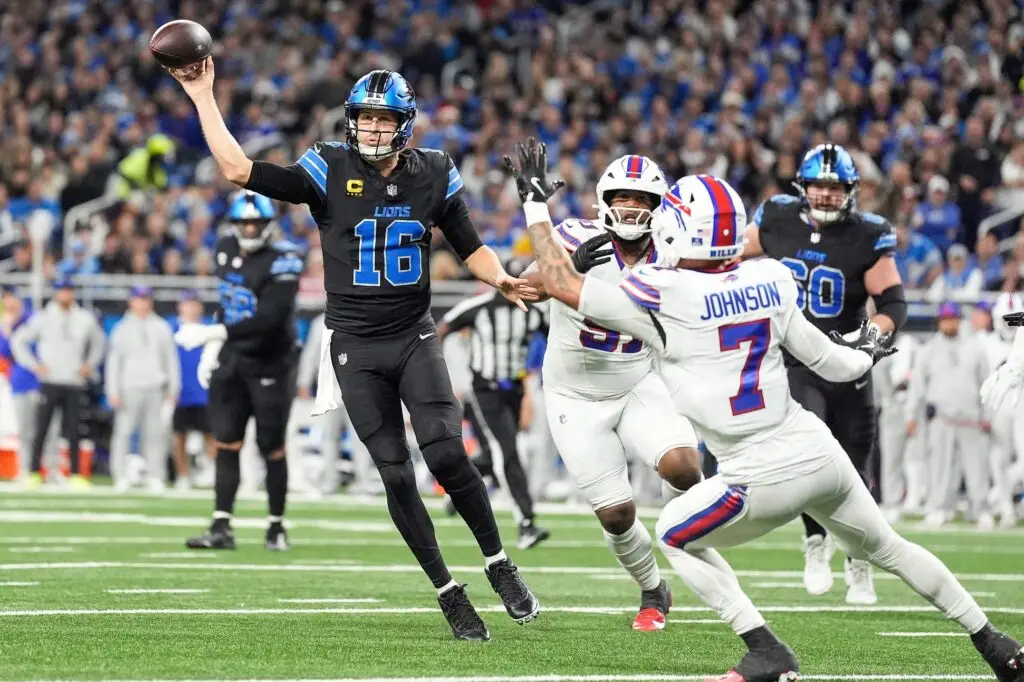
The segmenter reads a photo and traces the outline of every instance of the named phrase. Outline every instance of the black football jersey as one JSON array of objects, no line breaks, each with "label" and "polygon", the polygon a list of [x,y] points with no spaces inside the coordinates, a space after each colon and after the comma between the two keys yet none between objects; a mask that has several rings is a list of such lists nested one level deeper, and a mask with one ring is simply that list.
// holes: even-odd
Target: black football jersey
[{"label": "black football jersey", "polygon": [[468,220],[454,227],[441,219],[451,202],[461,201],[463,182],[448,153],[426,149],[402,150],[398,167],[385,178],[346,143],[317,142],[297,162],[322,199],[310,209],[320,228],[328,299],[325,322],[330,329],[359,336],[387,336],[409,329],[428,318],[431,295],[429,266],[431,226],[439,225],[452,243],[458,240],[448,230],[472,231],[471,240],[480,241]]},{"label": "black football jersey", "polygon": [[[289,358],[296,347],[294,303],[298,288],[298,279],[304,267],[304,261],[296,246],[286,241],[269,244],[258,251],[243,255],[235,236],[227,236],[218,240],[215,249],[215,274],[220,279],[218,320],[228,328],[228,337],[223,349],[258,363],[273,363]],[[258,313],[264,318],[255,320]]]},{"label": "black football jersey", "polygon": [[792,270],[799,289],[798,304],[803,308],[806,318],[824,332],[837,331],[844,334],[857,329],[866,317],[866,304],[869,297],[864,284],[864,275],[880,258],[892,256],[896,245],[895,231],[885,219],[873,213],[852,212],[843,220],[816,228],[805,213],[805,205],[801,199],[787,195],[776,195],[764,202],[756,211],[752,221],[759,226],[760,243],[765,254],[780,261]]}]

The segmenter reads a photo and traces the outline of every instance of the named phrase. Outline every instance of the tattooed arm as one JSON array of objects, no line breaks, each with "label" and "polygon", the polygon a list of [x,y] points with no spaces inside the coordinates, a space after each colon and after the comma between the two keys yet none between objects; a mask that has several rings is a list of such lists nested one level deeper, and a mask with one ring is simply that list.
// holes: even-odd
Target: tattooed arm
[{"label": "tattooed arm", "polygon": [[524,203],[524,209],[528,225],[527,229],[536,259],[535,264],[539,273],[544,292],[548,296],[556,299],[575,309],[579,306],[580,293],[583,286],[584,276],[577,271],[568,252],[555,237],[553,224],[550,218],[546,204],[542,202],[529,201]]}]

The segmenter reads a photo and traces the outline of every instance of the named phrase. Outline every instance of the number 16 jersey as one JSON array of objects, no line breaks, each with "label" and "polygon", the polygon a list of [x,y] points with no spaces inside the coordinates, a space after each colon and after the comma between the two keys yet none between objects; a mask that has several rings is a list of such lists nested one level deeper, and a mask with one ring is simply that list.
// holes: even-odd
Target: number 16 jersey
[{"label": "number 16 jersey", "polygon": [[[641,340],[613,329],[605,328],[557,300],[551,299],[548,344],[542,371],[545,388],[563,395],[590,400],[607,400],[627,393],[652,371],[653,356],[650,348]],[[571,255],[582,243],[604,232],[601,226],[589,220],[567,219],[555,227],[555,235]],[[658,257],[652,241],[647,254],[632,268],[626,265],[617,250],[609,261],[593,267],[587,275],[615,284],[627,277],[633,268],[656,263]]]}]

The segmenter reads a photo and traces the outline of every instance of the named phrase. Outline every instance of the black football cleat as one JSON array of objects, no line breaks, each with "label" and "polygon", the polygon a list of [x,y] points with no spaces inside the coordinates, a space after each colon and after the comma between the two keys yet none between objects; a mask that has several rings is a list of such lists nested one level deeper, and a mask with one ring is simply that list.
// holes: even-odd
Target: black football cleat
[{"label": "black football cleat", "polygon": [[288,551],[290,548],[286,532],[282,524],[278,523],[273,523],[268,528],[266,532],[265,543],[265,549],[273,551]]},{"label": "black football cleat", "polygon": [[984,629],[972,638],[976,648],[993,670],[999,682],[1024,682],[1024,649],[1020,643],[988,624]]},{"label": "black football cleat", "polygon": [[438,596],[438,602],[442,612],[449,624],[456,640],[483,642],[488,641],[490,637],[486,626],[470,602],[465,590],[465,585],[459,585],[444,592]]},{"label": "black football cleat", "polygon": [[550,532],[548,529],[534,525],[533,520],[525,520],[520,523],[519,532],[519,539],[517,543],[517,548],[523,550],[529,549],[541,543],[550,537]]},{"label": "black football cleat", "polygon": [[534,620],[540,612],[540,604],[521,577],[518,569],[508,558],[492,564],[489,568],[485,568],[485,573],[493,589],[501,598],[508,614],[516,623],[523,624]]},{"label": "black football cleat", "polygon": [[737,665],[726,674],[717,678],[709,678],[704,682],[795,682],[800,679],[798,662],[792,650],[785,644],[780,641],[775,645],[764,649],[760,648],[748,651]]},{"label": "black football cleat", "polygon": [[201,535],[196,537],[188,538],[185,543],[187,548],[194,549],[235,550],[236,548],[235,539],[232,530],[229,525],[215,523],[205,532]]}]

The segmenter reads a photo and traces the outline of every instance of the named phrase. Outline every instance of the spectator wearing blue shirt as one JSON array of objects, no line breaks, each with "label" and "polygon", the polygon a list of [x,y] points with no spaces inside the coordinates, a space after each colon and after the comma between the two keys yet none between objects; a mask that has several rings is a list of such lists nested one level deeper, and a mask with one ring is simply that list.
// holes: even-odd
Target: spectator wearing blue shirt
[{"label": "spectator wearing blue shirt", "polygon": [[976,246],[975,264],[982,274],[983,278],[983,290],[988,291],[998,291],[1003,283],[1005,263],[999,251],[999,243],[998,236],[993,230],[979,235]]},{"label": "spectator wearing blue shirt", "polygon": [[943,275],[935,281],[929,289],[928,299],[936,302],[945,301],[969,301],[976,300],[978,295],[982,291],[983,279],[982,273],[973,263],[967,248],[961,244],[953,244],[947,253],[947,266]]},{"label": "spectator wearing blue shirt", "polygon": [[13,396],[15,416],[17,421],[19,441],[19,476],[24,476],[29,470],[31,447],[35,431],[35,417],[39,396],[39,382],[31,371],[14,360],[10,345],[10,339],[14,332],[28,320],[31,312],[12,287],[4,287],[2,294],[2,316],[0,316],[0,357],[5,361],[9,368],[8,378]]},{"label": "spectator wearing blue shirt", "polygon": [[[188,459],[186,451],[186,438],[191,431],[203,434],[205,441],[205,450],[210,462],[208,470],[212,471],[212,462],[215,450],[214,443],[207,419],[207,409],[208,397],[207,391],[199,384],[197,370],[202,350],[201,346],[187,351],[179,345],[178,352],[180,363],[181,390],[172,419],[172,452],[176,470],[175,488],[184,489],[189,488]],[[178,318],[172,326],[175,332],[183,323],[202,323],[203,306],[195,290],[186,290],[178,304]]]},{"label": "spectator wearing blue shirt", "polygon": [[914,216],[914,227],[922,234],[930,239],[941,251],[946,252],[952,244],[958,241],[962,236],[961,214],[959,206],[949,198],[949,182],[941,175],[932,175],[927,184],[927,199],[918,206]]},{"label": "spectator wearing blue shirt", "polygon": [[897,245],[894,255],[896,265],[903,283],[907,288],[916,289],[928,288],[943,272],[943,262],[941,252],[930,239],[910,229],[902,221],[896,224]]},{"label": "spectator wearing blue shirt", "polygon": [[58,275],[62,277],[68,277],[78,275],[92,275],[100,272],[100,266],[98,258],[89,254],[87,246],[82,239],[76,237],[71,243],[69,253],[56,267]]}]

